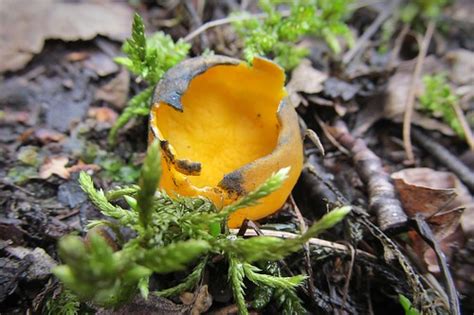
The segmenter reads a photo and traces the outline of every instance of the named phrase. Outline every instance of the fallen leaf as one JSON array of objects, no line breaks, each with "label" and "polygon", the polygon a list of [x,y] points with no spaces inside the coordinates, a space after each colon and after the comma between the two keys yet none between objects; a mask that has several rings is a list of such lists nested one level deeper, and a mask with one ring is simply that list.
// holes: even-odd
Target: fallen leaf
[{"label": "fallen leaf", "polygon": [[69,161],[68,157],[60,156],[56,156],[58,157],[53,157],[47,158],[44,164],[40,168],[39,173],[39,177],[43,179],[47,179],[54,174],[64,179],[68,179],[70,177],[70,173],[65,166]]},{"label": "fallen leaf", "polygon": [[66,182],[59,185],[57,194],[57,198],[59,202],[65,206],[70,207],[68,208],[73,209],[79,206],[87,200],[87,196],[81,188],[77,181],[71,180]]},{"label": "fallen leaf", "polygon": [[120,68],[117,63],[114,62],[111,57],[101,52],[96,53],[92,54],[84,61],[84,65],[95,72],[101,77],[109,75],[117,72]]},{"label": "fallen leaf", "polygon": [[8,247],[4,250],[10,255],[24,261],[29,261],[30,263],[26,271],[22,277],[24,277],[26,281],[33,281],[44,280],[48,278],[51,274],[51,269],[57,265],[56,261],[47,254],[44,249],[38,247],[33,250],[23,247],[19,246],[17,247]]},{"label": "fallen leaf", "polygon": [[34,131],[34,134],[35,138],[43,144],[45,144],[53,142],[58,142],[62,141],[65,137],[66,136],[62,133],[49,129],[43,128],[39,128]]},{"label": "fallen leaf", "polygon": [[70,173],[74,173],[82,171],[98,171],[101,169],[99,165],[93,164],[87,164],[80,160],[76,164],[70,167],[69,167],[65,169]]},{"label": "fallen leaf", "polygon": [[339,98],[344,101],[348,101],[352,99],[357,93],[360,89],[360,85],[356,84],[352,84],[341,80],[334,77],[331,77],[324,82],[324,94],[332,98]]},{"label": "fallen leaf", "polygon": [[113,124],[116,120],[118,116],[116,112],[109,108],[105,107],[91,107],[88,112],[88,116],[95,119],[99,122]]},{"label": "fallen leaf", "polygon": [[[438,171],[427,168],[413,168],[402,170],[391,175],[405,211],[409,217],[413,217],[418,214],[423,215],[433,232],[435,237],[440,244],[446,256],[449,260],[455,247],[454,240],[460,245],[462,237],[457,232],[461,218],[466,213],[472,214],[474,210],[474,202],[468,190],[453,173]],[[424,259],[430,272],[439,272],[439,268],[434,253],[416,233],[409,233],[413,243],[413,247]]]},{"label": "fallen leaf", "polygon": [[413,217],[418,213],[423,213],[424,217],[428,218],[434,215],[439,211],[446,208],[449,203],[453,201],[457,194],[454,188],[458,180],[453,173],[436,171],[428,168],[409,168],[392,174],[391,176],[397,189],[405,211],[409,217]]},{"label": "fallen leaf", "polygon": [[463,49],[456,49],[458,50],[449,51],[445,56],[446,60],[447,60],[451,67],[451,71],[449,71],[449,77],[454,83],[462,85],[469,84],[474,84],[474,53],[471,51]]},{"label": "fallen leaf", "polygon": [[23,163],[23,164],[31,166],[37,166],[40,162],[39,156],[38,153],[38,147],[32,146],[23,146],[25,147],[21,147],[17,155],[17,159]]},{"label": "fallen leaf", "polygon": [[130,78],[129,72],[124,69],[122,69],[118,75],[107,83],[96,90],[95,97],[96,100],[101,100],[109,103],[119,110],[123,109],[127,101],[128,97]]},{"label": "fallen leaf", "polygon": [[141,297],[140,295],[136,295],[134,299],[122,306],[112,309],[99,308],[96,313],[98,315],[126,315],[131,314],[140,315],[159,314],[176,315],[180,315],[189,313],[188,306],[179,305],[174,303],[170,300],[150,294],[146,300]]},{"label": "fallen leaf", "polygon": [[328,78],[327,74],[316,69],[312,67],[310,59],[303,59],[299,65],[292,71],[291,79],[286,87],[291,101],[294,107],[297,107],[302,101],[302,100],[298,93],[314,94],[322,91],[324,81]]},{"label": "fallen leaf", "polygon": [[50,39],[58,39],[66,41],[89,40],[99,35],[105,36],[115,40],[122,41],[129,36],[132,19],[132,10],[124,4],[120,3],[65,2],[57,0],[30,1],[26,0],[1,0],[0,5],[0,48],[0,73],[20,69],[31,60],[33,56],[42,50],[45,40]]}]

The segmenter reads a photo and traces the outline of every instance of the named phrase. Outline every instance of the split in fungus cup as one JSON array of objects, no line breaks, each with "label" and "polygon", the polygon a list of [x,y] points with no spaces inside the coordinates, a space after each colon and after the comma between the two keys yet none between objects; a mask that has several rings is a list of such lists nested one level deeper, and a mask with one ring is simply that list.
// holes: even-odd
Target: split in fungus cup
[{"label": "split in fungus cup", "polygon": [[290,173],[281,188],[261,200],[258,205],[238,210],[230,216],[228,224],[231,229],[240,226],[244,219],[257,220],[270,215],[280,209],[291,192],[301,172],[303,161],[303,150],[296,112],[289,102],[284,86],[285,75],[282,69],[274,63],[265,59],[255,58],[252,66],[236,59],[216,55],[185,60],[168,71],[156,87],[150,117],[150,140],[156,138],[160,141],[162,164],[162,174],[159,186],[170,195],[193,196],[201,196],[209,198],[219,208],[230,204],[258,187],[275,172],[286,167],[290,167]]}]

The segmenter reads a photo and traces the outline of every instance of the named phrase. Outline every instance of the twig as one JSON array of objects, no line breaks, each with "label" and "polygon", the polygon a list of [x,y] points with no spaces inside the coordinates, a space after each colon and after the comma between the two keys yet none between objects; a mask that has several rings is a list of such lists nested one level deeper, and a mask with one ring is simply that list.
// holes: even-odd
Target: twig
[{"label": "twig", "polygon": [[424,218],[419,215],[415,217],[417,231],[424,240],[434,251],[436,255],[438,263],[441,269],[444,278],[448,296],[450,310],[452,315],[459,315],[461,314],[459,302],[457,295],[457,293],[452,276],[450,272],[444,255],[441,249],[439,244],[435,238],[431,229],[424,219]]},{"label": "twig", "polygon": [[454,102],[452,105],[455,112],[463,130],[466,140],[471,150],[474,150],[474,137],[471,129],[470,128],[469,124],[466,119],[462,110],[458,103]]},{"label": "twig", "polygon": [[61,220],[63,220],[71,217],[79,213],[80,211],[80,209],[76,209],[74,210],[62,215],[56,216],[56,219]]},{"label": "twig", "polygon": [[[198,28],[203,25],[201,18],[197,13],[195,8],[193,4],[189,1],[184,1],[184,4],[190,15],[194,25]],[[201,50],[203,50],[208,47],[209,47],[209,40],[205,32],[203,32],[199,34],[201,43]]]},{"label": "twig", "polygon": [[[331,249],[345,254],[350,255],[350,248],[345,245],[324,240],[316,238],[311,238],[308,243],[317,247],[322,247]],[[300,235],[288,232],[263,229],[261,231],[265,236],[269,236],[276,237],[284,239],[293,239],[301,236]],[[371,260],[377,260],[377,257],[367,252],[361,250],[357,250],[357,254]],[[257,232],[253,230],[248,230],[245,232],[245,236],[251,236],[249,237],[259,236]],[[236,234],[238,233],[238,229],[230,229],[230,233]]]},{"label": "twig", "polygon": [[326,155],[325,154],[325,150],[324,147],[321,142],[319,137],[312,129],[306,128],[305,134],[304,136],[310,139],[313,144],[317,147],[322,156]]},{"label": "twig", "polygon": [[411,84],[406,101],[405,108],[403,123],[403,139],[407,160],[412,163],[414,162],[414,157],[412,145],[410,136],[412,116],[415,102],[416,84],[420,76],[424,62],[435,27],[435,21],[430,21],[421,44],[420,50],[417,58],[414,72],[412,77]]},{"label": "twig", "polygon": [[338,142],[328,130],[328,127],[326,123],[322,121],[320,117],[315,113],[314,113],[313,117],[321,128],[323,132],[327,138],[339,151],[348,156],[350,156],[350,152],[345,148],[338,143]]},{"label": "twig", "polygon": [[417,129],[413,129],[412,132],[413,137],[416,142],[420,146],[429,153],[441,163],[457,175],[462,182],[469,188],[471,192],[474,192],[474,172],[460,161],[459,159],[450,152],[443,146],[437,143],[431,138],[426,135]]},{"label": "twig", "polygon": [[[235,22],[253,19],[253,18],[262,19],[266,18],[268,15],[265,13],[257,13],[259,14],[248,15],[236,16],[232,16],[228,17],[207,22],[203,24],[198,28],[192,32],[187,35],[183,40],[187,42],[191,41],[193,39],[201,33],[206,31],[211,28],[232,23]],[[282,17],[286,17],[291,14],[291,10],[283,10],[279,12]]]},{"label": "twig", "polygon": [[[315,294],[316,290],[314,283],[314,278],[313,273],[310,256],[310,249],[308,245],[309,244],[305,244],[303,248],[304,248],[305,256],[306,271],[308,275],[308,285],[310,294],[313,295]],[[292,195],[290,195],[289,201],[298,220],[301,234],[304,234],[307,230],[307,226],[303,216],[296,203]]]},{"label": "twig", "polygon": [[184,36],[184,41],[188,42],[192,40],[197,36],[211,28],[218,26],[229,24],[234,22],[247,20],[255,18],[260,19],[267,17],[267,14],[262,13],[260,14],[251,15],[237,16],[233,16],[215,20],[214,21],[210,21],[203,24],[199,27],[190,33],[185,37]]},{"label": "twig", "polygon": [[387,8],[382,11],[373,22],[365,31],[361,37],[357,41],[354,46],[349,51],[345,53],[342,59],[343,64],[348,64],[360,51],[367,43],[370,38],[374,35],[381,26],[385,20],[387,20],[392,14],[395,7],[399,5],[399,0],[395,0],[397,1],[392,1],[391,6]]},{"label": "twig", "polygon": [[351,259],[350,261],[349,270],[345,280],[345,285],[344,283],[343,292],[342,307],[343,309],[345,305],[347,300],[350,282],[355,261],[355,248],[351,245],[349,243],[348,247],[349,247],[351,251],[351,256],[350,254]]},{"label": "twig", "polygon": [[362,139],[357,139],[352,136],[344,122],[339,120],[334,123],[333,127],[329,128],[329,131],[338,142],[351,152],[354,165],[358,174],[367,187],[369,198],[369,208],[376,214],[378,225],[382,231],[395,230],[404,227],[407,221],[407,217],[396,194],[395,189],[388,174],[384,170],[381,160],[374,152],[370,150]]},{"label": "twig", "polygon": [[0,183],[4,185],[12,187],[17,189],[21,191],[30,196],[35,196],[35,194],[22,187],[21,187],[6,179],[0,179]]}]

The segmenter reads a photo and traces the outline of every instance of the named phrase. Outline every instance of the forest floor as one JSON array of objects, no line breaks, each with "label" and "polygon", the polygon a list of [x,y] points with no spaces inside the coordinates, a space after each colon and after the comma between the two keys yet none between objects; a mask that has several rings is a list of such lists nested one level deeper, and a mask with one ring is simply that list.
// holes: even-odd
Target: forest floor
[{"label": "forest floor", "polygon": [[[260,229],[294,233],[323,215],[331,205],[343,201],[370,210],[366,220],[351,222],[320,235],[321,239],[343,244],[348,248],[344,254],[313,249],[307,258],[303,250],[287,260],[287,268],[310,274],[310,284],[297,291],[308,311],[315,314],[404,314],[397,297],[398,293],[409,292],[411,277],[399,256],[421,277],[422,286],[448,309],[454,298],[449,292],[457,291],[464,315],[474,312],[474,150],[471,133],[461,138],[441,119],[420,110],[419,97],[425,92],[422,76],[444,73],[448,84],[456,95],[465,127],[474,126],[474,2],[466,0],[453,3],[442,14],[441,25],[435,29],[430,41],[423,47],[425,33],[414,30],[404,33],[402,24],[388,40],[383,38],[383,27],[398,8],[381,2],[364,4],[354,10],[347,22],[355,36],[355,46],[335,56],[322,41],[308,36],[300,44],[310,49],[310,54],[292,71],[287,72],[287,92],[300,117],[302,128],[316,131],[325,150],[324,156],[309,136],[305,141],[305,166],[289,202],[276,214],[258,222]],[[66,9],[48,22],[32,12],[46,12],[50,1],[0,1],[0,16],[12,15],[0,24],[0,112],[0,314],[40,313],[60,285],[49,270],[58,263],[57,241],[69,232],[83,235],[88,221],[101,217],[78,185],[78,173],[84,170],[92,174],[97,186],[106,189],[117,185],[135,183],[147,148],[147,118],[134,119],[120,130],[117,145],[112,147],[107,144],[108,132],[124,108],[128,99],[143,88],[143,84],[112,60],[120,55],[122,42],[129,36],[134,11],[141,14],[149,31],[163,30],[174,38],[183,38],[205,22],[224,18],[240,7],[238,1],[206,1],[192,9],[178,1],[152,1],[106,4],[80,2],[74,10]],[[219,54],[240,58],[242,47],[230,23],[208,29],[192,39],[191,56],[199,55],[208,48]],[[204,311],[230,315],[236,311],[226,278],[219,277],[219,265],[205,276],[213,303]],[[401,201],[409,219],[384,232],[360,222],[392,225],[377,216],[374,198],[381,204]],[[120,313],[180,313],[162,310],[153,298],[142,311],[139,304]],[[411,114],[411,146],[402,134],[407,111]],[[95,15],[101,23],[80,24],[81,16],[92,9]],[[394,184],[395,190],[376,195],[385,182]],[[440,248],[444,252],[445,270],[435,256]],[[423,238],[428,232],[435,246],[427,246]],[[8,20],[25,27],[4,27]],[[261,313],[275,313],[270,304]],[[175,299],[170,304],[181,305],[183,300]],[[385,39],[386,50],[379,49]],[[413,109],[408,109],[411,97]],[[162,281],[173,281],[171,276]]]}]

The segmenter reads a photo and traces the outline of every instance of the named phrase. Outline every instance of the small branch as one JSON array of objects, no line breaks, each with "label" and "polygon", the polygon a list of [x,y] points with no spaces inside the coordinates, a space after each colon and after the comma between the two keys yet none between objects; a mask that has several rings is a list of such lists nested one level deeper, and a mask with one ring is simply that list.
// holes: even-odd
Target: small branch
[{"label": "small branch", "polygon": [[421,44],[419,53],[417,58],[414,72],[412,77],[410,89],[406,100],[404,117],[403,122],[403,139],[407,160],[412,163],[414,162],[414,157],[412,145],[410,136],[412,116],[415,102],[416,84],[420,77],[423,65],[435,27],[435,21],[430,21]]},{"label": "small branch", "polygon": [[[317,247],[322,247],[331,249],[345,254],[350,255],[351,251],[349,247],[345,245],[324,240],[316,238],[310,238],[308,243]],[[288,232],[263,229],[261,231],[265,236],[269,236],[276,237],[284,239],[292,239],[300,237],[300,235]],[[357,250],[356,254],[368,259],[373,260],[377,260],[377,257],[367,252],[361,250]],[[252,237],[259,236],[256,231],[252,230],[248,230],[245,232],[245,236]],[[238,233],[238,229],[230,229],[230,233],[236,234]]]},{"label": "small branch", "polygon": [[[201,27],[203,24],[200,16],[198,15],[194,6],[190,1],[184,1],[184,4],[190,15],[193,22],[195,28],[197,25],[197,28]],[[208,47],[209,47],[209,40],[205,32],[199,33],[200,37],[201,45],[201,50],[203,50]]]},{"label": "small branch", "polygon": [[336,140],[329,130],[327,124],[321,120],[321,119],[315,112],[313,116],[313,117],[321,128],[324,134],[331,143],[342,153],[348,156],[350,156],[350,152]]},{"label": "small branch", "polygon": [[353,48],[348,51],[344,55],[342,59],[343,64],[348,64],[360,51],[366,45],[370,38],[374,35],[384,22],[386,20],[391,16],[395,8],[399,4],[399,0],[392,2],[389,8],[384,9],[377,17],[373,22],[365,31],[361,37],[360,36]]},{"label": "small branch", "polygon": [[256,15],[234,16],[228,17],[212,21],[207,22],[203,24],[199,27],[190,33],[185,37],[184,36],[184,41],[189,42],[191,41],[197,36],[211,28],[232,23],[234,22],[247,20],[255,18],[259,19],[263,19],[268,15],[264,14],[254,14]]},{"label": "small branch", "polygon": [[360,177],[367,187],[369,198],[369,208],[376,215],[378,225],[382,231],[395,230],[404,227],[407,221],[407,217],[396,194],[395,189],[388,174],[384,170],[381,159],[371,150],[367,146],[363,140],[355,138],[351,135],[346,125],[342,120],[337,120],[329,130],[333,137],[351,153],[356,170]]},{"label": "small branch", "polygon": [[[307,243],[304,246],[305,257],[306,271],[308,275],[308,285],[310,294],[313,295],[315,294],[316,290],[314,283],[314,279],[312,267],[310,257],[310,249]],[[308,230],[307,226],[303,216],[296,203],[292,195],[290,195],[289,201],[298,220],[300,228],[300,233],[303,234]]]},{"label": "small branch", "polygon": [[348,274],[347,274],[345,282],[343,289],[342,309],[343,309],[347,301],[348,293],[353,270],[355,261],[355,250],[353,246],[349,245],[348,245],[351,251],[351,257]]},{"label": "small branch", "polygon": [[434,157],[442,164],[444,165],[459,177],[460,180],[469,188],[471,192],[474,192],[474,172],[468,167],[464,164],[454,155],[450,152],[443,146],[437,143],[430,137],[429,137],[419,130],[417,129],[413,129],[412,132],[413,137],[417,144]]},{"label": "small branch", "polygon": [[458,103],[452,103],[453,108],[455,112],[463,130],[466,140],[470,148],[470,149],[474,151],[474,137],[471,129],[470,128],[469,124],[466,119],[462,110]]},{"label": "small branch", "polygon": [[[197,36],[211,28],[232,23],[235,22],[253,19],[253,18],[262,19],[266,18],[268,14],[262,13],[257,14],[238,16],[232,16],[207,22],[203,24],[198,28],[184,37],[184,41],[189,42],[193,40]],[[283,17],[289,16],[291,12],[288,10],[283,10],[279,12]]]},{"label": "small branch", "polygon": [[435,252],[438,263],[441,269],[447,290],[448,297],[451,314],[455,315],[459,315],[461,314],[459,302],[455,286],[454,281],[451,274],[445,257],[438,242],[433,234],[432,230],[422,217],[418,214],[415,218],[416,226],[417,231],[424,240],[433,250]]}]

